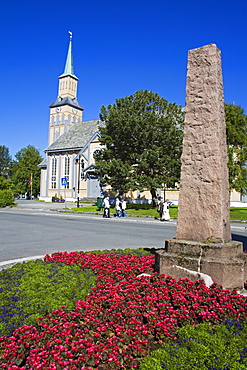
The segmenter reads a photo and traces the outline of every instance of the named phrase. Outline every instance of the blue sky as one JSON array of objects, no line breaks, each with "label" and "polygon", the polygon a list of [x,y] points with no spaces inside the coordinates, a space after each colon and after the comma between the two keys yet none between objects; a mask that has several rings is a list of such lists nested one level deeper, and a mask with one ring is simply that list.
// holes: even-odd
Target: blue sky
[{"label": "blue sky", "polygon": [[76,0],[72,1],[36,0],[1,0],[0,6],[1,55],[0,60],[0,144],[8,147],[12,156],[28,145],[33,145],[42,152],[47,147],[48,135],[49,105],[57,98],[58,76],[63,72],[69,40],[68,30],[73,32],[73,50],[75,74],[79,78],[78,99],[84,109],[84,120],[97,119],[102,105],[113,104],[116,99],[132,94],[138,90],[147,89],[158,93],[169,101],[184,105],[187,61],[188,50],[214,42],[222,52],[222,59],[225,102],[242,105],[247,115],[247,0],[209,0],[205,1],[191,0],[103,0]]}]

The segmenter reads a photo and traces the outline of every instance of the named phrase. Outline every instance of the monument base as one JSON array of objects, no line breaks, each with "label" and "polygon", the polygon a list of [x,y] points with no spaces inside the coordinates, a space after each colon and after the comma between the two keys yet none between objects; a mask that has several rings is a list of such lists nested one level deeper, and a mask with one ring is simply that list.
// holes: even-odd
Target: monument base
[{"label": "monument base", "polygon": [[247,276],[247,254],[243,253],[243,244],[234,240],[227,243],[207,243],[183,240],[171,239],[165,241],[165,248],[161,250],[157,250],[155,254],[155,271],[167,275],[169,275],[176,279],[184,278],[186,277],[193,281],[200,279],[204,279],[206,284],[209,286],[213,283],[221,284],[224,289],[243,289]]}]

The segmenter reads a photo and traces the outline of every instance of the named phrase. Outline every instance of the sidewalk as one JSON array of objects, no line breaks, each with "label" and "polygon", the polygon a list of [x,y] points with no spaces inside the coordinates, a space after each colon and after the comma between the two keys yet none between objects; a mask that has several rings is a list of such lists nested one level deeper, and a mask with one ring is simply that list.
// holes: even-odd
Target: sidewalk
[{"label": "sidewalk", "polygon": [[[95,212],[89,212],[79,213],[76,211],[69,210],[65,208],[72,207],[76,204],[69,202],[64,203],[54,202],[55,203],[49,202],[40,202],[28,200],[17,200],[18,207],[12,208],[18,211],[18,210],[35,211],[43,213],[44,212],[56,212],[60,214],[67,214],[84,217],[88,217],[92,218],[94,217],[98,218],[102,217],[103,219],[103,215],[95,210]],[[157,216],[157,218],[139,215],[140,216],[128,216],[127,218],[121,217],[115,217],[115,211],[116,210],[112,209],[111,214],[111,219],[122,221],[125,220],[131,221],[152,222],[161,223]],[[231,228],[240,228],[245,230],[243,231],[247,231],[247,220],[231,220]],[[163,224],[176,223],[178,219],[171,218],[171,220],[162,222]],[[85,204],[86,206],[95,204]],[[82,209],[84,205],[81,205]],[[95,209],[97,208],[95,205]]]}]

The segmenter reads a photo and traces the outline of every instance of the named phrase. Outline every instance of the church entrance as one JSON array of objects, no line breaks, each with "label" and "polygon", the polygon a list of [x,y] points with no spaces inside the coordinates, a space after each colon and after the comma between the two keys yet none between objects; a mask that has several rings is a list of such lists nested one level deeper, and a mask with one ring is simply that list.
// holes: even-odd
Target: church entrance
[{"label": "church entrance", "polygon": [[88,195],[87,196],[91,198],[96,198],[100,196],[100,183],[98,179],[98,176],[92,173],[88,173],[87,175],[88,179],[88,184],[87,191]]}]

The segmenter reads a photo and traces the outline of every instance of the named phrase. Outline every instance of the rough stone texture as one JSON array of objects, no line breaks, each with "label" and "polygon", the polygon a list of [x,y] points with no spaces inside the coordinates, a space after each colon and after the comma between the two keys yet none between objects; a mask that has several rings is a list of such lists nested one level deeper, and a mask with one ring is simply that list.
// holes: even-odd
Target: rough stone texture
[{"label": "rough stone texture", "polygon": [[243,289],[247,277],[246,262],[247,257],[243,252],[243,246],[241,242],[233,241],[226,243],[206,243],[189,241],[183,240],[171,239],[166,241],[165,249],[156,251],[155,256],[155,271],[171,276],[175,279],[179,279],[187,277],[191,280],[204,279],[203,274],[208,278],[212,278],[212,281],[222,285],[224,289]]},{"label": "rough stone texture", "polygon": [[171,276],[176,279],[187,278],[194,280],[203,278],[209,286],[213,281],[221,285],[226,289],[244,289],[247,276],[247,256],[243,252],[243,246],[241,242],[231,241],[229,209],[229,190],[227,160],[226,134],[220,52],[215,45],[211,44],[198,49],[189,50],[186,98],[186,108],[182,162],[179,202],[179,211],[176,235],[176,239],[166,240],[165,249],[155,252],[155,271]]},{"label": "rough stone texture", "polygon": [[180,239],[198,241],[227,242],[231,240],[229,209],[229,188],[227,163],[228,159],[226,143],[226,131],[224,111],[224,105],[221,64],[221,53],[214,43],[197,49],[190,50],[188,56],[188,65],[186,95],[186,107],[180,188],[178,221],[176,235],[176,239]]}]

